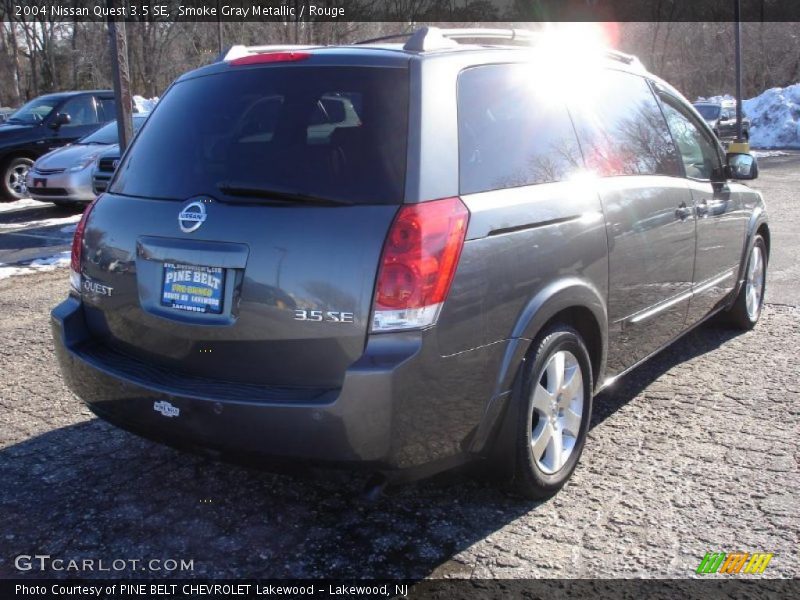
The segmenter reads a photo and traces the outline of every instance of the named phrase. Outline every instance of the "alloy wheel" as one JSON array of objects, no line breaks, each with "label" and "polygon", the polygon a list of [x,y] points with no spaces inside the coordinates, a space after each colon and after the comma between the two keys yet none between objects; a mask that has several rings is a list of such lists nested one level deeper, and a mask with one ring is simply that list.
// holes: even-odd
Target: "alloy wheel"
[{"label": "alloy wheel", "polygon": [[761,306],[763,292],[764,276],[764,262],[763,253],[760,246],[754,245],[751,251],[748,267],[746,282],[746,307],[749,318],[753,321],[757,320]]},{"label": "alloy wheel", "polygon": [[584,402],[583,372],[577,359],[570,351],[562,350],[556,352],[550,357],[541,373],[539,380],[533,385],[533,411],[531,427],[531,445],[533,457],[537,465],[544,473],[552,474],[560,470],[567,462],[576,444],[581,426]]},{"label": "alloy wheel", "polygon": [[27,193],[26,179],[30,168],[30,165],[26,163],[17,164],[7,172],[7,188],[19,196],[25,196]]}]

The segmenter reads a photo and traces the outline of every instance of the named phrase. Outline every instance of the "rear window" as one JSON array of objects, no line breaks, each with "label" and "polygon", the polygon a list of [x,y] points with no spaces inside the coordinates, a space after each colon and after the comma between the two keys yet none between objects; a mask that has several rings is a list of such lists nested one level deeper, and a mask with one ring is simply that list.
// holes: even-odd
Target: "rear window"
[{"label": "rear window", "polygon": [[[201,194],[226,200],[220,186],[287,192],[362,204],[387,204],[403,202],[408,124],[408,73],[406,69],[291,66],[253,69],[243,68],[179,82],[160,101],[123,162],[111,192],[125,195],[182,200]],[[249,201],[238,196],[236,202]]]}]

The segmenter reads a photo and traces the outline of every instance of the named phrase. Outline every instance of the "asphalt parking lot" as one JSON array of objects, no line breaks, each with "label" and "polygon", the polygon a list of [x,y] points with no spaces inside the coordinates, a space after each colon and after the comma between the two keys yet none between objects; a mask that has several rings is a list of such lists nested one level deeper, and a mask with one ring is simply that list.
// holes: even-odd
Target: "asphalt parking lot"
[{"label": "asphalt parking lot", "polygon": [[[46,570],[21,573],[14,566],[15,556],[41,554],[64,559],[193,560],[192,572],[122,570],[101,576],[328,577],[462,577],[466,578],[579,577],[691,577],[706,551],[775,553],[764,577],[799,577],[800,489],[798,435],[800,428],[800,154],[760,159],[761,177],[753,186],[764,191],[772,221],[773,239],[765,311],[757,329],[744,335],[713,324],[702,326],[597,397],[592,431],[575,477],[558,496],[541,504],[509,497],[485,482],[460,473],[391,491],[372,505],[358,497],[364,478],[336,472],[280,474],[218,462],[151,443],[98,421],[63,387],[51,347],[48,313],[67,291],[67,270],[28,273],[0,281],[0,577],[77,575]],[[0,214],[0,262],[68,249],[68,222],[36,227],[45,205]],[[48,213],[44,218],[70,219],[69,213]]]}]

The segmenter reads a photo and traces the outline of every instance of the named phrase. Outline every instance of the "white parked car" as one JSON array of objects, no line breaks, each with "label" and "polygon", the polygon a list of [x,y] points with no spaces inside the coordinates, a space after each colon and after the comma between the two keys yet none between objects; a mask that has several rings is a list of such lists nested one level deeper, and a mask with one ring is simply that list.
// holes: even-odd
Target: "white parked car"
[{"label": "white parked car", "polygon": [[[118,144],[118,134],[116,121],[112,121],[93,133],[71,144],[48,153],[39,158],[28,172],[26,182],[28,194],[35,200],[51,202],[59,206],[81,204],[91,202],[96,196],[92,184],[92,176],[93,168],[99,156],[109,147]],[[133,115],[134,134],[147,119],[148,113],[138,113]]]}]

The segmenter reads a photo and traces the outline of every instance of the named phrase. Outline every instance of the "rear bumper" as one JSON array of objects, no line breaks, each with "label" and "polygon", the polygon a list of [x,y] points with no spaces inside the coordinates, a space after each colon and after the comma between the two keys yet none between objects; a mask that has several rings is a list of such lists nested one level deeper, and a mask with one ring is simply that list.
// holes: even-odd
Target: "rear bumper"
[{"label": "rear bumper", "polygon": [[[470,376],[449,378],[446,397],[436,381],[425,381],[425,372],[436,372],[420,332],[397,335],[371,336],[363,356],[348,368],[341,389],[314,392],[306,398],[278,393],[271,399],[269,390],[250,395],[221,390],[219,383],[206,389],[196,381],[183,386],[135,369],[121,369],[118,362],[96,351],[88,334],[80,301],[71,297],[52,310],[52,326],[56,352],[67,385],[100,417],[143,436],[179,446],[203,447],[229,454],[292,459],[391,470],[461,461],[469,436],[480,422],[487,399]],[[486,355],[461,356],[448,366],[457,371],[463,368],[475,374],[474,360],[485,361]],[[464,384],[453,386],[451,382],[461,380]],[[430,364],[427,370],[420,363]]]}]

